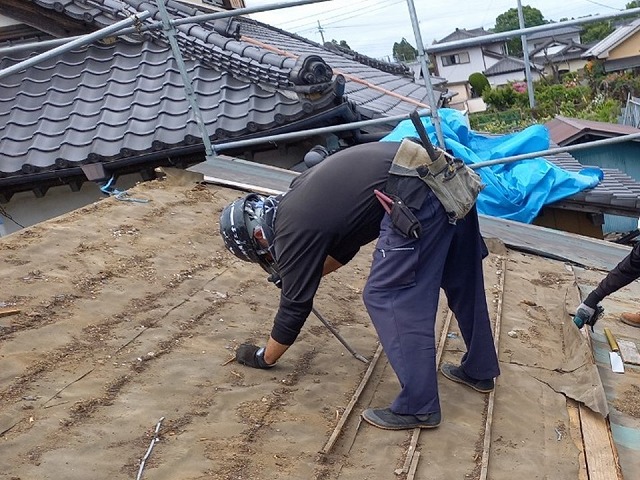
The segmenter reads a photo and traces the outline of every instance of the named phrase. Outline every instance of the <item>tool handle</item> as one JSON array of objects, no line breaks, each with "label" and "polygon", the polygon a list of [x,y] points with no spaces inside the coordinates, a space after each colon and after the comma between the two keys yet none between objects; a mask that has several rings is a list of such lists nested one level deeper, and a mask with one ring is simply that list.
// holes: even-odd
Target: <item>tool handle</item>
[{"label": "tool handle", "polygon": [[619,347],[615,338],[609,328],[604,328],[604,333],[607,340],[612,351],[615,352],[619,352]]},{"label": "tool handle", "polygon": [[438,156],[429,138],[425,128],[421,121],[419,114],[415,110],[410,114],[410,118],[418,134],[420,139],[423,146],[426,150],[431,160],[434,161],[438,158]]}]

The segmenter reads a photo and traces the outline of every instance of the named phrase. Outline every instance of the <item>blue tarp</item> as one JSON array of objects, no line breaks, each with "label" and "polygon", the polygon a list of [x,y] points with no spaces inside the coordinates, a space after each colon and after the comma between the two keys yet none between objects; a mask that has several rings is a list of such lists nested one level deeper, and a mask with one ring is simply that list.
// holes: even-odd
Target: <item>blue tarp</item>
[{"label": "blue tarp", "polygon": [[[482,167],[476,170],[487,187],[479,195],[477,205],[480,214],[513,220],[525,223],[531,223],[539,213],[543,206],[555,202],[589,188],[595,187],[603,178],[603,172],[597,168],[586,168],[577,173],[565,171],[543,158],[533,158],[504,164]],[[549,132],[543,125],[533,125],[519,132],[498,137],[489,137],[478,134],[468,128],[464,117],[459,111],[451,109],[438,109],[446,149],[469,165],[476,163],[545,150],[549,149]],[[417,137],[417,132],[409,119],[399,123],[395,129],[380,141],[399,141],[406,137]],[[433,144],[437,145],[435,128],[427,116],[421,119]]]}]

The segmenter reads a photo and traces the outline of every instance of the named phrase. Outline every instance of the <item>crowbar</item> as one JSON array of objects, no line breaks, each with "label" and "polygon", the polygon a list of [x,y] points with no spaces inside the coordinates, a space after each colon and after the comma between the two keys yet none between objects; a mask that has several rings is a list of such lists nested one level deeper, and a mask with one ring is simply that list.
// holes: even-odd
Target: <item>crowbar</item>
[{"label": "crowbar", "polygon": [[315,307],[312,307],[312,311],[316,316],[328,329],[353,356],[364,363],[370,362],[363,356],[355,351],[346,341],[332,325],[319,313]]}]

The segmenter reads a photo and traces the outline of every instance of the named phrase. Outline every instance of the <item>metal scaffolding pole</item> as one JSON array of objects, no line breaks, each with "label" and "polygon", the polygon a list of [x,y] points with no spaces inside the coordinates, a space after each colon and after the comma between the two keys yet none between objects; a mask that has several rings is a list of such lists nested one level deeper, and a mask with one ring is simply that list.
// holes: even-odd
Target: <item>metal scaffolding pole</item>
[{"label": "metal scaffolding pole", "polygon": [[[535,106],[535,100],[533,84],[533,80],[531,74],[531,69],[530,64],[527,37],[525,33],[521,37],[521,43],[523,51],[523,56],[525,68],[525,79],[526,77],[528,95],[530,107],[532,110]],[[517,0],[518,10],[518,16],[520,29],[525,29],[524,15],[521,0]]]},{"label": "metal scaffolding pole", "polygon": [[486,43],[491,43],[500,40],[508,39],[517,37],[523,34],[530,34],[557,29],[559,27],[579,25],[627,16],[634,15],[640,15],[640,8],[635,8],[612,14],[595,15],[588,17],[532,27],[487,35],[472,38],[441,43],[429,46],[425,49],[427,53],[437,53],[457,47],[477,46]]},{"label": "metal scaffolding pole", "polygon": [[494,165],[512,163],[517,161],[554,155],[562,153],[568,153],[581,150],[585,150],[591,148],[611,145],[628,141],[640,140],[640,133],[635,133],[622,136],[593,141],[571,146],[553,148],[547,150],[512,156],[477,163],[468,165],[471,169],[476,169]]},{"label": "metal scaffolding pole", "polygon": [[417,45],[418,55],[419,58],[431,109],[432,122],[435,128],[439,146],[444,149],[445,145],[441,127],[440,120],[437,110],[437,105],[429,72],[428,65],[416,12],[413,0],[407,0],[410,16]]},{"label": "metal scaffolding pole", "polygon": [[[233,141],[215,145],[216,151],[220,151],[266,143],[299,138],[309,137],[315,135],[349,130],[353,130],[358,128],[394,122],[409,119],[409,114],[400,115],[355,122],[332,126],[273,135],[243,140]],[[431,109],[423,109],[418,111],[419,116],[427,116],[431,114]]]},{"label": "metal scaffolding pole", "polygon": [[[199,23],[219,19],[238,16],[267,11],[310,4],[332,1],[333,0],[296,0],[289,2],[281,2],[263,6],[249,7],[245,8],[200,15],[191,16],[179,19],[170,19],[169,24],[174,27],[183,24],[194,23]],[[59,39],[40,42],[33,42],[0,49],[0,55],[27,50],[46,48],[63,44],[83,37],[85,36],[77,36],[64,39]],[[143,32],[150,30],[164,28],[163,21],[155,21],[143,26],[139,30],[137,27],[122,29],[117,35],[124,35]]]},{"label": "metal scaffolding pole", "polygon": [[0,71],[0,79],[23,70],[53,57],[71,50],[76,47],[83,46],[92,42],[109,36],[133,24],[138,21],[143,20],[149,17],[152,14],[146,10],[132,17],[115,23],[109,26],[71,41],[52,50],[45,52],[6,68]]},{"label": "metal scaffolding pole", "polygon": [[177,42],[175,28],[171,25],[169,15],[164,0],[156,0],[156,1],[162,20],[164,32],[168,40],[175,60],[183,81],[185,93],[201,133],[203,144],[205,148],[205,156],[208,160],[215,154],[200,110],[196,100],[191,80],[189,76]]}]

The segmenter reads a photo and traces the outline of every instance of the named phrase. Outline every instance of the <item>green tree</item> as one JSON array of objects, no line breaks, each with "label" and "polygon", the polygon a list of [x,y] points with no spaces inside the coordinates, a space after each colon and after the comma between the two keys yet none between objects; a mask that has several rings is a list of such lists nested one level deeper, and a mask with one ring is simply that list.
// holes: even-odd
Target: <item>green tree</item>
[{"label": "green tree", "polygon": [[478,97],[482,95],[485,90],[491,88],[488,80],[485,75],[480,72],[475,72],[470,75],[468,79],[469,83],[472,88],[472,92],[474,97]]},{"label": "green tree", "polygon": [[401,42],[395,42],[393,46],[392,53],[395,60],[399,62],[409,62],[413,61],[417,58],[418,52],[403,36]]},{"label": "green tree", "polygon": [[[507,11],[499,15],[496,19],[496,24],[494,30],[497,33],[520,29],[518,11],[516,8],[512,8]],[[533,27],[547,23],[539,9],[526,5],[522,7],[525,27]],[[515,56],[520,56],[523,54],[520,36],[512,39],[507,42],[509,54]]]},{"label": "green tree", "polygon": [[615,28],[613,26],[611,21],[606,20],[597,22],[587,23],[582,26],[582,30],[580,38],[582,43],[586,44],[599,41],[603,39],[613,32]]},{"label": "green tree", "polygon": [[[634,0],[628,3],[627,2],[625,9],[631,9],[640,8],[640,1],[638,0]],[[640,15],[638,15],[637,14],[630,17],[626,17],[629,18],[636,18]]]}]

